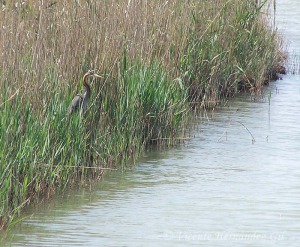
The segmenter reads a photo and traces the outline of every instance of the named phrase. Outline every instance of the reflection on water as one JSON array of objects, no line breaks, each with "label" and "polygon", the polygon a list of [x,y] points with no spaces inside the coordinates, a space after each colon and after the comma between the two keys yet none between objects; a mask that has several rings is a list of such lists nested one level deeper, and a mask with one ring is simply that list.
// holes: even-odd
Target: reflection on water
[{"label": "reflection on water", "polygon": [[288,66],[292,74],[293,73],[300,74],[300,18],[299,20],[300,12],[300,0],[276,0],[277,4],[276,18],[278,25],[278,31],[283,37],[288,47],[289,51],[289,59]]},{"label": "reflection on water", "polygon": [[[202,243],[206,246],[242,246],[271,246],[298,246],[300,239],[300,202],[299,198],[300,186],[299,152],[300,142],[300,76],[284,76],[283,80],[274,83],[266,89],[265,98],[252,100],[248,97],[241,97],[229,102],[227,106],[209,116],[199,116],[200,123],[193,139],[184,145],[161,152],[149,152],[132,170],[111,173],[91,192],[83,190],[67,198],[53,200],[42,209],[31,209],[32,217],[25,220],[8,233],[8,239],[3,245],[10,246],[198,246]],[[292,32],[293,24],[299,20],[297,11],[281,0],[277,10],[282,32]],[[294,43],[300,45],[300,36],[295,36]],[[300,10],[300,6],[295,3],[299,0],[289,0]],[[256,139],[253,143],[251,134]]]},{"label": "reflection on water", "polygon": [[277,25],[281,34],[285,37],[284,39],[288,41],[290,51],[295,51],[297,55],[300,55],[300,22],[299,18],[300,14],[300,2],[297,0],[276,0],[277,4],[275,5],[277,6],[276,15]]}]

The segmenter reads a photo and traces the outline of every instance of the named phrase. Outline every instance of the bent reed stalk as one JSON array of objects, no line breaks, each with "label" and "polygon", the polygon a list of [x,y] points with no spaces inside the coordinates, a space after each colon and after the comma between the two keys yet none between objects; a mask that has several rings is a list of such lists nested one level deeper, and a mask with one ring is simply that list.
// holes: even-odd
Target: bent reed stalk
[{"label": "bent reed stalk", "polygon": [[[152,1],[125,0],[99,1],[40,1],[28,0],[24,1],[6,1],[0,5],[0,168],[0,229],[12,222],[24,206],[39,198],[49,197],[54,193],[97,173],[97,169],[88,169],[84,167],[116,167],[119,163],[122,167],[128,159],[135,159],[148,144],[162,140],[172,143],[185,135],[178,132],[186,119],[191,107],[214,107],[222,97],[228,97],[243,89],[248,89],[252,92],[259,92],[262,86],[272,78],[284,58],[280,52],[281,44],[274,30],[270,28],[268,19],[254,1],[244,0],[166,1],[162,0]],[[81,87],[81,77],[91,67],[105,77],[92,84],[93,92],[89,107],[82,118],[78,113],[67,118],[67,108],[72,98]]]}]

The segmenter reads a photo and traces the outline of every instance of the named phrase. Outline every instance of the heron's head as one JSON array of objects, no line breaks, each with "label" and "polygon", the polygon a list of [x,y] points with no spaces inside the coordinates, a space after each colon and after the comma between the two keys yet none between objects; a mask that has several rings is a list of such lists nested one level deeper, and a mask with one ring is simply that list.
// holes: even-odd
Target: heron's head
[{"label": "heron's head", "polygon": [[86,73],[90,76],[91,76],[99,78],[103,78],[103,77],[95,73],[95,70],[90,70]]}]

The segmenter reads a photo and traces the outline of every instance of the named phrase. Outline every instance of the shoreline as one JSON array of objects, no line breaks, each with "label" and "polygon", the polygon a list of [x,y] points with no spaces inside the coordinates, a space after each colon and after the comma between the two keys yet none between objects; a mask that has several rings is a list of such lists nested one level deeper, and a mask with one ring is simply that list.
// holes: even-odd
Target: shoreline
[{"label": "shoreline", "polygon": [[[90,178],[97,178],[100,173],[90,171],[96,164],[105,169],[124,166],[129,159],[135,160],[148,144],[156,140],[166,140],[171,144],[176,139],[185,138],[184,133],[178,133],[179,128],[184,126],[192,108],[213,108],[224,98],[233,96],[242,89],[258,95],[263,87],[279,72],[284,72],[282,65],[285,59],[280,50],[282,45],[274,30],[266,25],[267,21],[257,8],[246,0],[223,1],[218,0],[214,7],[207,3],[196,3],[193,7],[176,0],[168,6],[161,2],[130,6],[121,1],[120,6],[100,2],[90,6],[81,7],[71,4],[63,6],[54,5],[49,7],[30,2],[23,6],[7,6],[0,14],[8,41],[2,41],[1,54],[2,61],[0,69],[2,77],[0,88],[2,99],[0,103],[0,143],[0,189],[3,205],[0,209],[0,229],[4,229],[16,220],[23,208],[32,202],[60,193],[68,186]],[[91,64],[100,71],[104,78],[93,82],[91,103],[84,117],[77,115],[66,117],[67,105],[81,86],[80,82],[83,74]],[[103,24],[103,18],[107,13],[103,9],[116,11],[115,19],[106,17],[107,24]],[[86,17],[74,23],[73,16],[78,12]],[[95,37],[91,35],[92,30],[96,33]],[[94,20],[91,25],[89,17]],[[123,9],[127,11],[124,16]]]}]

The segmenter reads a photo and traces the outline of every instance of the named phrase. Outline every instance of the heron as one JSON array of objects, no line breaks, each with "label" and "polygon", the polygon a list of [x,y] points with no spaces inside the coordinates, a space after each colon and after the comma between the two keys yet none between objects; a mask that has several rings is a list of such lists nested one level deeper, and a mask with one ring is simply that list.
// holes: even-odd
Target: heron
[{"label": "heron", "polygon": [[83,95],[79,94],[76,95],[73,99],[68,108],[68,111],[69,115],[78,110],[80,110],[82,114],[83,113],[86,111],[87,106],[91,93],[91,88],[89,84],[87,82],[88,77],[91,76],[99,78],[103,78],[101,76],[95,73],[94,72],[93,70],[89,70],[88,72],[84,74],[83,79],[83,86],[85,87],[86,91]]}]

